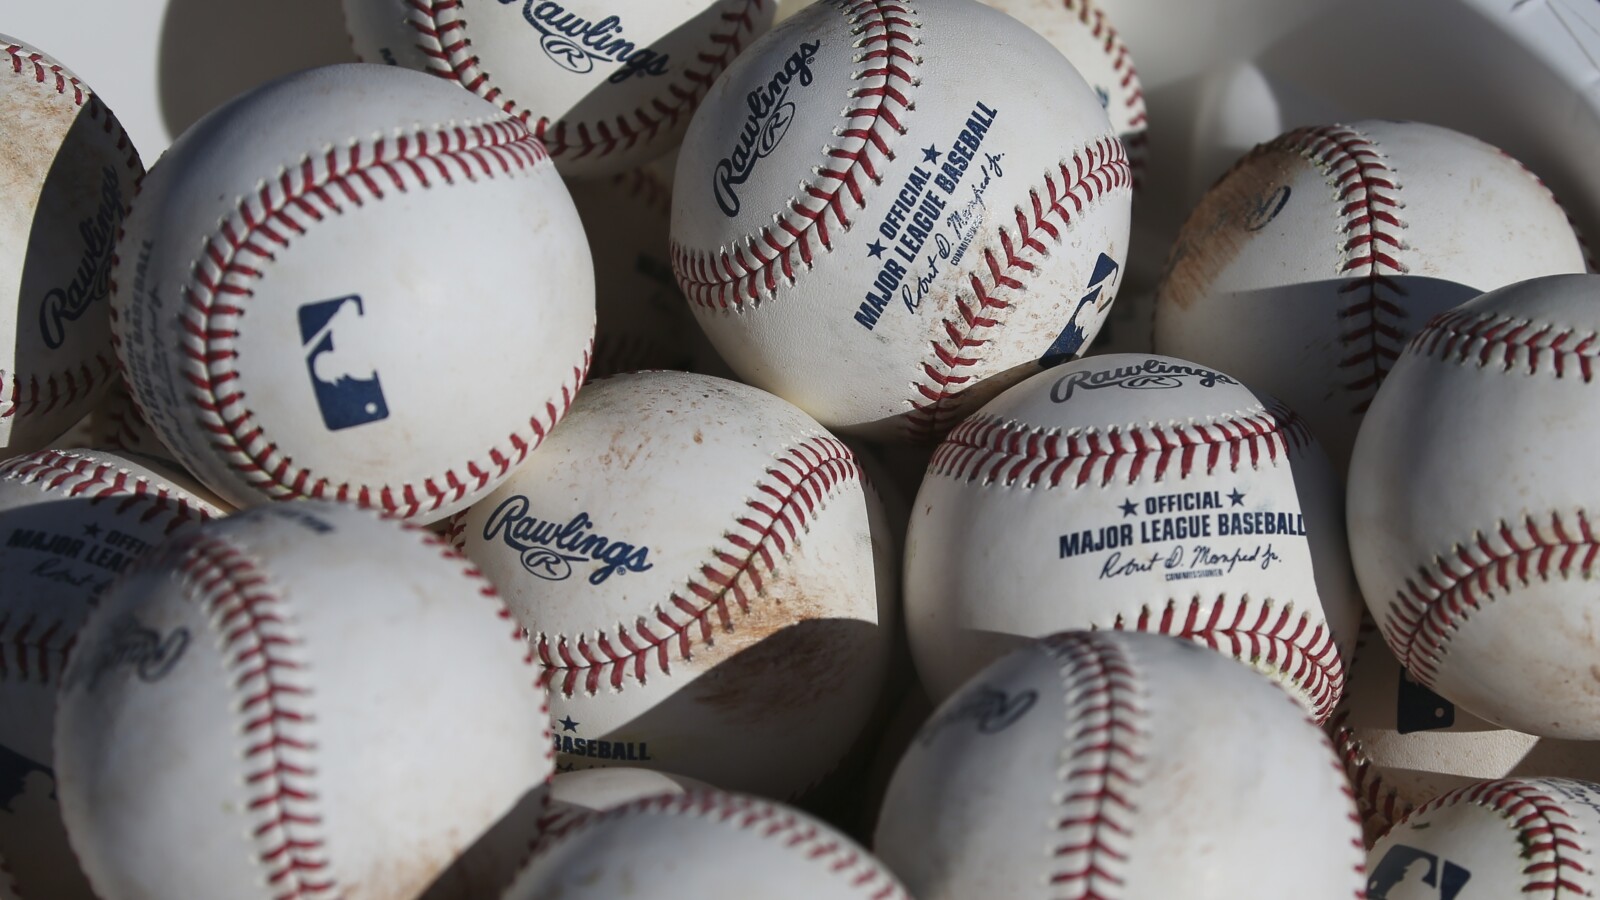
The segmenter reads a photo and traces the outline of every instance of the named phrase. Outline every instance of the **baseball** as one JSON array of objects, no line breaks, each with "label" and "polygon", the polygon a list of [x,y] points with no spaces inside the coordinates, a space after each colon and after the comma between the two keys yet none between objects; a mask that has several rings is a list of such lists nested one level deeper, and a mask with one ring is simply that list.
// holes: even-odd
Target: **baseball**
[{"label": "baseball", "polygon": [[431,73],[477,94],[523,121],[545,145],[564,175],[617,174],[669,151],[678,143],[698,103],[729,62],[771,23],[777,0],[408,0],[342,0],[355,50],[365,62],[398,65]]},{"label": "baseball", "polygon": [[519,873],[503,900],[610,900],[640,891],[644,885],[662,885],[650,890],[700,900],[845,900],[849,898],[910,899],[896,877],[845,835],[799,811],[760,799],[717,791],[694,791],[660,795],[576,819],[551,835]]},{"label": "baseball", "polygon": [[594,323],[594,274],[578,214],[539,143],[518,120],[466,92],[416,72],[353,64],[310,70],[271,83],[215,111],[179,139],[150,173],[127,220],[111,287],[114,338],[139,410],[178,459],[216,492],[236,505],[295,498],[338,499],[424,522],[440,519],[489,491],[532,451],[559,419],[584,378]]},{"label": "baseball", "polygon": [[1342,531],[1338,480],[1300,417],[1224,373],[1153,354],[1092,356],[1037,375],[1011,389],[957,427],[935,451],[916,502],[904,561],[907,629],[919,673],[932,699],[941,701],[980,668],[1030,638],[1076,628],[1116,628],[1176,635],[1232,655],[1279,681],[1323,721],[1338,701],[1361,610]]},{"label": "baseball", "polygon": [[108,584],[131,562],[165,538],[225,512],[210,501],[175,484],[169,474],[129,457],[105,452],[44,450],[0,462],[0,896],[91,900],[94,896],[70,849],[58,806],[52,739],[57,693],[64,667],[82,625]]},{"label": "baseball", "polygon": [[1294,130],[1251,151],[1207,193],[1186,223],[1172,252],[1155,303],[1154,350],[1214,366],[1277,396],[1305,417],[1340,471],[1344,471],[1363,414],[1409,338],[1433,316],[1494,288],[1542,275],[1584,272],[1583,254],[1566,216],[1547,188],[1515,159],[1474,138],[1435,125],[1374,120]]},{"label": "baseball", "polygon": [[1143,90],[1131,52],[1105,10],[1092,0],[982,0],[985,4],[1009,14],[1051,42],[1073,65],[1094,91],[1125,149],[1134,185],[1137,189],[1145,165],[1148,146],[1148,119]]},{"label": "baseball", "polygon": [[1115,897],[1130,900],[1236,900],[1291,895],[1307,899],[1360,897],[1363,847],[1353,801],[1328,739],[1285,694],[1241,666],[1186,642],[1155,635],[1070,632],[1032,643],[986,668],[939,707],[919,732],[894,773],[878,824],[873,847],[919,900],[967,900],[980,897]]},{"label": "baseball", "polygon": [[62,435],[92,409],[114,376],[116,367],[105,300],[114,239],[144,167],[119,122],[96,94],[67,69],[41,51],[0,34],[0,294],[12,313],[0,318],[0,457],[38,449]]},{"label": "baseball", "polygon": [[673,268],[696,316],[725,361],[746,381],[788,399],[829,427],[877,439],[932,440],[1039,361],[1073,359],[1095,335],[1117,291],[1128,238],[1131,189],[1127,156],[1093,90],[1054,46],[1014,19],[973,0],[828,0],[800,11],[751,47],[714,86],[683,140],[675,180],[672,231]]},{"label": "baseball", "polygon": [[1600,779],[1600,756],[1591,742],[1545,738],[1494,726],[1418,684],[1403,671],[1369,621],[1363,623],[1344,698],[1327,727],[1344,759],[1369,840],[1375,840],[1413,809],[1438,796],[1476,781],[1512,777],[1558,776],[1592,780]]},{"label": "baseball", "polygon": [[1521,897],[1557,898],[1594,896],[1600,889],[1593,835],[1600,827],[1600,784],[1566,779],[1507,779],[1469,785],[1437,799],[1412,813],[1374,846],[1368,857],[1367,900],[1460,900]]},{"label": "baseball", "polygon": [[492,586],[439,539],[351,506],[305,501],[256,508],[192,531],[153,550],[102,601],[81,632],[64,677],[55,734],[62,811],[75,849],[98,894],[107,900],[235,895],[376,898],[416,895],[524,792],[551,773],[545,703],[534,671]]},{"label": "baseball", "polygon": [[659,372],[616,376],[587,385],[569,417],[536,456],[454,524],[466,553],[501,587],[549,678],[558,768],[621,765],[663,769],[721,786],[785,799],[814,784],[835,767],[863,729],[882,685],[892,630],[892,587],[879,585],[867,499],[852,452],[798,409],[755,388],[706,376]]},{"label": "baseball", "polygon": [[1592,474],[1600,430],[1593,377],[1600,324],[1600,276],[1570,275],[1536,279],[1488,293],[1432,320],[1403,351],[1362,424],[1349,472],[1348,528],[1355,569],[1373,617],[1396,658],[1420,684],[1490,722],[1534,735],[1585,740],[1600,739],[1600,669],[1593,665],[1600,628],[1592,613],[1598,546],[1590,517],[1600,505],[1600,482]]}]

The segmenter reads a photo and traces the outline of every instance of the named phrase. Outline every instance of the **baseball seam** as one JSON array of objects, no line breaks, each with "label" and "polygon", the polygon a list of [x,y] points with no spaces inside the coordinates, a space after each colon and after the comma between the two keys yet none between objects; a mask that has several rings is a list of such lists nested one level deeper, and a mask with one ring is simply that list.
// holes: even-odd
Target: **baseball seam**
[{"label": "baseball seam", "polygon": [[454,184],[458,176],[471,182],[530,171],[549,157],[520,121],[507,119],[423,130],[331,147],[263,181],[256,192],[244,195],[208,238],[185,286],[180,312],[182,368],[189,400],[213,449],[247,484],[274,499],[305,497],[352,502],[408,517],[452,503],[510,471],[536,447],[569,406],[588,369],[592,342],[561,388],[560,398],[549,398],[529,419],[526,430],[515,431],[485,455],[417,482],[377,486],[332,482],[297,464],[258,425],[239,384],[237,326],[253,293],[252,287],[277,256],[326,217],[387,198],[389,192]]},{"label": "baseball seam", "polygon": [[76,638],[59,619],[44,621],[34,614],[23,617],[9,610],[0,613],[0,683],[28,683],[46,685],[57,683],[65,667]]},{"label": "baseball seam", "polygon": [[1597,272],[1596,263],[1591,247],[1584,233],[1570,212],[1544,180],[1535,172],[1519,159],[1499,147],[1485,144],[1487,148],[1492,150],[1519,168],[1543,190],[1551,203],[1559,209],[1570,227],[1581,254],[1585,272],[1592,274]]},{"label": "baseball seam", "polygon": [[629,673],[643,685],[651,666],[670,677],[672,656],[691,662],[696,645],[713,645],[717,628],[730,633],[736,626],[730,604],[741,614],[748,614],[754,597],[764,589],[764,583],[841,485],[860,481],[859,467],[849,449],[834,437],[812,437],[782,452],[754,487],[754,495],[711,555],[687,581],[687,585],[648,615],[603,631],[571,638],[541,632],[530,637],[552,687],[571,697],[581,684],[586,693],[595,694],[604,682],[613,690],[622,691]]},{"label": "baseball seam", "polygon": [[1552,365],[1554,377],[1560,379],[1576,373],[1586,384],[1593,381],[1600,350],[1600,335],[1593,331],[1583,332],[1551,323],[1538,323],[1501,314],[1486,314],[1468,310],[1455,309],[1438,315],[1413,338],[1409,350],[1420,355],[1461,365],[1474,364],[1484,368],[1496,366],[1507,372],[1524,369],[1529,376],[1537,374],[1546,360]]},{"label": "baseball seam", "polygon": [[245,811],[256,820],[249,837],[257,847],[257,859],[277,900],[335,896],[339,890],[325,846],[313,756],[318,744],[309,734],[316,720],[302,642],[295,630],[286,599],[274,588],[269,576],[244,550],[216,537],[196,535],[174,550],[182,553],[177,563],[190,597],[209,616],[231,683],[238,694],[246,789],[251,793]]},{"label": "baseball seam", "polygon": [[1119,86],[1124,93],[1121,99],[1128,117],[1127,126],[1132,132],[1119,136],[1126,152],[1134,189],[1139,189],[1147,162],[1148,136],[1147,130],[1148,118],[1144,94],[1136,69],[1132,63],[1131,53],[1118,31],[1107,19],[1103,11],[1088,0],[1063,0],[1064,8],[1089,29],[1091,36],[1100,41],[1103,50],[1111,60],[1114,72],[1120,77]]},{"label": "baseball seam", "polygon": [[1104,429],[1045,430],[980,412],[953,428],[931,457],[927,474],[990,485],[997,482],[1029,488],[1091,485],[1108,486],[1122,478],[1130,485],[1146,474],[1159,481],[1174,473],[1183,479],[1199,471],[1210,476],[1221,466],[1236,473],[1242,464],[1258,470],[1264,462],[1273,466],[1312,443],[1309,427],[1297,414],[1274,400],[1251,412],[1218,415],[1203,423],[1193,421],[1114,426]]},{"label": "baseball seam", "polygon": [[1514,525],[1501,519],[1487,535],[1480,530],[1407,578],[1381,623],[1382,632],[1399,661],[1420,684],[1432,688],[1451,640],[1476,611],[1494,601],[1497,589],[1502,594],[1537,580],[1547,582],[1557,578],[1587,577],[1595,571],[1600,552],[1600,540],[1583,510],[1565,514],[1551,510],[1545,522],[1537,521],[1530,512]]},{"label": "baseball seam", "polygon": [[1588,853],[1575,840],[1581,833],[1559,801],[1530,783],[1509,778],[1479,783],[1455,790],[1420,806],[1403,821],[1401,825],[1423,818],[1433,811],[1465,803],[1476,805],[1503,815],[1518,834],[1521,858],[1527,863],[1522,872],[1526,879],[1520,892],[1564,896],[1568,890],[1579,896],[1587,893],[1584,886],[1569,879],[1574,875],[1591,874],[1573,855]]},{"label": "baseball seam", "polygon": [[[50,373],[32,373],[21,379],[17,373],[0,370],[0,420],[21,416],[46,415],[58,407],[72,404],[95,393],[96,385],[110,378],[116,370],[116,361],[111,353],[98,351],[91,360]],[[91,119],[99,123],[103,132],[113,140],[115,149],[124,154],[124,166],[132,175],[135,186],[142,179],[144,171],[136,150],[120,122],[94,93],[59,65],[48,60],[43,54],[15,44],[0,45],[14,75],[22,77],[71,100],[77,106],[83,108]]]},{"label": "baseball seam", "polygon": [[[1354,695],[1346,694],[1327,725],[1327,731],[1339,757],[1357,803],[1361,823],[1367,836],[1375,843],[1402,817],[1410,813],[1414,806],[1399,795],[1399,791],[1384,778],[1382,772],[1368,756],[1350,721]],[[1380,637],[1375,623],[1368,614],[1363,614],[1353,648],[1350,669],[1352,678],[1369,640]]]},{"label": "baseball seam", "polygon": [[1051,853],[1055,870],[1048,878],[1054,888],[1088,900],[1110,900],[1121,895],[1129,866],[1128,851],[1138,807],[1133,794],[1145,779],[1146,757],[1136,748],[1147,739],[1148,712],[1144,709],[1142,682],[1128,653],[1118,644],[1088,633],[1071,633],[1046,642],[1047,651],[1059,661],[1068,727],[1058,777],[1062,784],[1061,813],[1055,824],[1059,835]]},{"label": "baseball seam", "polygon": [[1394,278],[1409,271],[1399,255],[1412,249],[1400,236],[1407,226],[1396,214],[1404,205],[1396,172],[1370,138],[1348,127],[1336,125],[1297,129],[1274,141],[1269,148],[1300,154],[1313,161],[1331,181],[1342,222],[1339,272],[1347,279],[1336,292],[1348,298],[1336,314],[1342,328],[1338,337],[1346,352],[1337,365],[1347,373],[1342,387],[1356,396],[1352,414],[1363,414],[1404,347],[1408,311],[1400,304],[1409,291]]},{"label": "baseball seam", "polygon": [[768,0],[745,0],[740,10],[719,13],[723,26],[706,34],[706,43],[694,51],[696,67],[686,68],[644,107],[637,107],[594,122],[561,120],[553,121],[545,115],[533,120],[533,111],[520,108],[481,66],[466,32],[469,23],[462,17],[463,0],[407,0],[406,22],[417,34],[416,46],[427,58],[428,72],[458,83],[479,96],[533,127],[535,133],[556,160],[600,157],[674,134],[678,123],[694,110],[716,79],[742,49],[745,41],[754,35],[753,12],[764,7]]},{"label": "baseball seam", "polygon": [[1247,594],[1238,596],[1231,616],[1227,612],[1230,596],[1218,593],[1207,611],[1207,601],[1197,594],[1186,602],[1170,598],[1158,614],[1145,604],[1134,619],[1118,613],[1111,628],[1178,637],[1231,656],[1276,679],[1286,680],[1304,696],[1317,723],[1327,720],[1344,691],[1345,672],[1332,636],[1325,623],[1312,618],[1310,611],[1294,612],[1294,602],[1285,603],[1275,611],[1273,599],[1256,600]]},{"label": "baseball seam", "polygon": [[908,900],[907,895],[890,873],[870,856],[849,843],[794,815],[782,807],[755,798],[704,790],[693,790],[678,794],[667,794],[644,798],[605,810],[576,816],[554,825],[538,842],[540,850],[559,839],[609,820],[649,814],[706,818],[781,844],[807,861],[823,866],[832,874],[843,878],[848,886],[871,900]]},{"label": "baseball seam", "polygon": [[907,132],[900,118],[914,106],[911,97],[919,82],[915,73],[922,59],[913,52],[921,43],[914,33],[920,26],[910,4],[891,0],[853,0],[845,12],[859,52],[852,62],[863,67],[850,75],[860,85],[847,92],[851,104],[841,114],[845,124],[833,130],[835,140],[824,149],[825,162],[812,170],[814,178],[774,216],[774,224],[715,252],[687,248],[673,240],[671,247],[672,266],[685,295],[692,304],[711,309],[742,311],[778,290],[780,274],[787,285],[796,283],[799,268],[810,269],[816,253],[833,251],[829,220],[842,234],[851,228],[850,215],[865,207],[862,179],[878,185],[884,177],[872,155],[893,162],[892,139]]},{"label": "baseball seam", "polygon": [[1061,244],[1075,219],[1098,199],[1120,188],[1131,188],[1131,175],[1124,147],[1114,135],[1107,135],[1085,145],[1044,175],[1042,187],[1029,188],[1027,209],[1014,207],[1015,235],[1004,226],[998,228],[993,243],[980,253],[981,264],[966,274],[971,297],[956,292],[951,299],[959,319],[943,318],[939,326],[942,333],[931,342],[932,356],[923,359],[907,419],[907,428],[914,439],[929,439],[941,434],[962,411],[952,402],[977,376],[969,373],[981,363],[991,330],[1004,326],[1004,316],[1014,303],[1010,296],[1028,289],[1021,278],[1038,272],[1038,264],[1048,258],[1051,252],[1041,234],[1047,235],[1051,244]]}]

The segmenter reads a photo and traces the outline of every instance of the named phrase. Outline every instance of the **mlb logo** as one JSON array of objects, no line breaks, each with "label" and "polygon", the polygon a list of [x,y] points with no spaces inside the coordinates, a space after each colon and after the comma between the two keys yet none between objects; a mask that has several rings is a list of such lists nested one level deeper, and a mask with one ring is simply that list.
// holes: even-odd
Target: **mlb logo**
[{"label": "mlb logo", "polygon": [[1368,900],[1455,900],[1470,879],[1470,872],[1464,868],[1425,851],[1402,845],[1394,845],[1374,869],[1369,879],[1367,891]]},{"label": "mlb logo", "polygon": [[1041,367],[1048,368],[1070,361],[1085,342],[1086,331],[1078,322],[1080,314],[1086,306],[1098,307],[1103,292],[1119,271],[1118,263],[1105,253],[1100,253],[1090,280],[1089,290],[1078,302],[1065,327],[1040,360]]},{"label": "mlb logo", "polygon": [[297,313],[305,358],[313,389],[324,423],[329,430],[339,430],[387,419],[389,412],[375,365],[372,361],[377,355],[374,339],[364,323],[364,305],[358,294],[306,304]]}]

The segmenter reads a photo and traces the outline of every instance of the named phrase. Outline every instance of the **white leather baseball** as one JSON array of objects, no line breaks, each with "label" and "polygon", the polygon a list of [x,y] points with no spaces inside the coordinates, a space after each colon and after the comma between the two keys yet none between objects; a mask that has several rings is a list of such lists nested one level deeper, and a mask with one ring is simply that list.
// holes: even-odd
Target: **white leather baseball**
[{"label": "white leather baseball", "polygon": [[595,268],[597,327],[590,376],[595,378],[642,369],[695,369],[696,353],[705,344],[672,274],[668,248],[671,201],[671,186],[647,166],[603,179],[572,179],[567,183],[586,233]]},{"label": "white leather baseball", "polygon": [[1468,135],[1421,123],[1372,121],[1297,129],[1251,151],[1208,192],[1182,228],[1155,301],[1154,350],[1218,368],[1277,396],[1305,417],[1340,471],[1345,469],[1362,415],[1408,339],[1433,316],[1491,289],[1537,276],[1584,271],[1583,253],[1564,213],[1547,188],[1515,159]]},{"label": "white leather baseball", "polygon": [[1041,896],[1130,900],[1266,900],[1290,894],[1308,900],[1360,897],[1363,846],[1353,800],[1328,739],[1285,694],[1245,668],[1185,641],[1155,635],[1071,632],[1034,642],[986,668],[932,713],[895,770],[878,823],[873,847],[919,900]]},{"label": "white leather baseball", "polygon": [[440,539],[347,505],[310,501],[259,507],[201,527],[154,550],[106,597],[79,635],[62,687],[55,739],[61,803],[74,848],[96,890],[106,900],[210,896],[387,898],[416,895],[483,830],[551,772],[545,701],[534,670],[493,587]]},{"label": "white leather baseball", "polygon": [[164,473],[131,458],[105,452],[44,450],[0,462],[0,886],[10,879],[11,897],[88,898],[94,897],[68,845],[58,806],[51,737],[61,674],[80,629],[104,588],[130,563],[164,538],[224,512],[206,499],[184,490]]},{"label": "white leather baseball", "polygon": [[1075,628],[1118,628],[1178,635],[1239,658],[1282,683],[1321,720],[1329,716],[1343,689],[1345,664],[1358,627],[1360,608],[1343,535],[1337,479],[1303,421],[1290,410],[1221,373],[1168,357],[1128,354],[1089,357],[1037,375],[1007,391],[951,433],[932,457],[908,535],[904,582],[908,635],[922,682],[937,703],[983,666],[1027,639]]},{"label": "white leather baseball", "polygon": [[1064,54],[1095,92],[1107,114],[1113,129],[1125,147],[1134,185],[1138,187],[1146,162],[1148,143],[1148,119],[1143,89],[1130,51],[1106,11],[1094,0],[982,0],[985,4],[1007,13],[1047,39]]},{"label": "white leather baseball", "polygon": [[0,300],[6,305],[0,319],[0,457],[38,449],[64,433],[91,410],[116,372],[105,301],[114,240],[128,202],[144,169],[123,128],[101,99],[67,69],[37,49],[0,34]]},{"label": "white leather baseball", "polygon": [[560,766],[630,765],[669,770],[723,787],[781,797],[797,794],[834,768],[863,728],[882,684],[892,629],[892,606],[880,607],[868,507],[852,453],[794,406],[746,385],[687,373],[655,372],[615,376],[586,386],[568,419],[527,466],[455,522],[466,552],[500,586],[550,677],[553,726]]},{"label": "white leather baseball", "polygon": [[127,222],[111,289],[114,338],[139,409],[180,461],[220,495],[237,504],[304,497],[352,502],[424,522],[440,519],[488,491],[531,451],[560,417],[584,377],[594,322],[593,273],[578,214],[542,148],[519,121],[437,79],[408,70],[351,64],[310,70],[270,83],[215,111],[178,140],[147,177]]},{"label": "white leather baseball", "polygon": [[1477,898],[1547,898],[1590,897],[1600,893],[1600,864],[1593,837],[1600,828],[1600,784],[1566,779],[1511,779],[1479,783],[1458,789],[1414,811],[1374,846],[1368,856],[1367,900],[1473,900]]},{"label": "white leather baseball", "polygon": [[679,283],[715,347],[741,378],[792,401],[830,427],[881,439],[933,439],[1041,358],[1065,359],[1079,354],[1100,326],[1116,292],[1127,244],[1131,193],[1128,159],[1093,91],[1050,43],[1011,18],[972,0],[827,0],[799,12],[752,46],[714,86],[683,140],[674,187],[672,251]]},{"label": "white leather baseball", "polygon": [[711,900],[910,900],[897,878],[847,836],[798,810],[752,797],[718,791],[694,791],[648,798],[578,819],[557,831],[522,869],[513,885],[502,895],[503,900],[609,900],[642,891],[654,896],[690,897]]},{"label": "white leather baseball", "polygon": [[151,457],[171,459],[172,453],[141,415],[124,379],[119,375],[114,377],[102,400],[87,418],[86,446],[115,451],[125,451]]},{"label": "white leather baseball", "polygon": [[1600,479],[1594,475],[1594,450],[1600,443],[1600,410],[1594,378],[1600,339],[1600,275],[1566,275],[1536,279],[1491,292],[1431,321],[1402,352],[1362,425],[1349,472],[1348,527],[1356,573],[1374,619],[1396,657],[1418,682],[1492,723],[1537,735],[1585,740],[1600,739],[1600,669],[1594,664],[1600,626],[1593,615],[1593,580],[1600,571],[1600,539],[1593,524],[1600,515]]},{"label": "white leather baseball", "polygon": [[1591,742],[1540,737],[1494,726],[1408,678],[1371,623],[1365,620],[1348,677],[1345,697],[1328,724],[1330,735],[1345,761],[1370,843],[1414,808],[1445,793],[1481,780],[1515,777],[1564,777],[1592,780],[1600,779],[1600,756]]},{"label": "white leather baseball", "polygon": [[775,0],[342,0],[347,23],[356,51],[365,62],[399,65],[431,73],[466,88],[518,117],[543,141],[563,174],[588,176],[619,173],[665,153],[678,143],[695,109],[715,79],[748,43],[767,29],[775,12]]}]

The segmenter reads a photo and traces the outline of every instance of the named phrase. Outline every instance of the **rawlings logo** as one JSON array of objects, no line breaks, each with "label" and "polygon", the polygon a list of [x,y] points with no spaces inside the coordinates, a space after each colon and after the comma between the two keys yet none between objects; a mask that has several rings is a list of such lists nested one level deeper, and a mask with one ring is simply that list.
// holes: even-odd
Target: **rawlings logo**
[{"label": "rawlings logo", "polygon": [[565,524],[533,518],[528,515],[530,504],[527,496],[515,495],[502,502],[488,517],[483,530],[483,539],[493,541],[498,535],[507,546],[519,552],[521,564],[530,574],[545,580],[560,581],[571,577],[573,563],[594,562],[603,564],[589,574],[588,581],[594,585],[600,585],[612,575],[646,571],[654,566],[648,560],[649,548],[618,541],[591,532],[595,524],[586,513],[580,513]]},{"label": "rawlings logo", "polygon": [[[525,0],[523,16],[541,34],[540,47],[553,62],[570,72],[584,74],[593,71],[597,64],[620,64],[624,66],[608,78],[609,83],[621,83],[633,76],[658,76],[666,74],[670,56],[637,45],[622,35],[624,26],[615,14],[592,22],[569,11],[560,3],[553,0]],[[498,0],[504,6],[520,0]]]},{"label": "rawlings logo", "polygon": [[811,85],[813,78],[811,67],[821,42],[807,42],[800,45],[768,83],[747,94],[748,114],[739,134],[739,143],[729,155],[718,162],[713,177],[714,196],[720,209],[729,217],[735,216],[740,208],[740,201],[735,190],[749,179],[758,161],[772,153],[783,140],[793,119],[795,108],[787,99],[792,81],[797,81],[802,87]]},{"label": "rawlings logo", "polygon": [[67,323],[80,319],[88,310],[94,301],[107,296],[111,263],[111,246],[121,219],[122,209],[118,178],[115,171],[106,166],[102,174],[100,206],[95,216],[80,223],[78,228],[84,247],[74,278],[65,288],[53,288],[46,294],[40,309],[40,324],[44,343],[51,349],[59,348],[65,340]]},{"label": "rawlings logo", "polygon": [[1068,402],[1076,389],[1092,390],[1110,387],[1133,389],[1165,389],[1179,387],[1186,378],[1194,378],[1201,387],[1210,388],[1219,383],[1233,385],[1239,382],[1226,375],[1196,366],[1171,363],[1158,359],[1147,359],[1142,364],[1095,371],[1080,370],[1066,375],[1056,381],[1051,390],[1051,401],[1058,403]]},{"label": "rawlings logo", "polygon": [[180,626],[164,637],[159,632],[143,625],[130,615],[124,615],[112,624],[110,633],[102,644],[96,647],[93,655],[78,674],[87,680],[86,690],[93,691],[103,678],[120,668],[131,668],[141,681],[152,684],[165,678],[181,659],[190,641],[190,631]]}]

